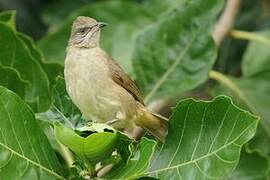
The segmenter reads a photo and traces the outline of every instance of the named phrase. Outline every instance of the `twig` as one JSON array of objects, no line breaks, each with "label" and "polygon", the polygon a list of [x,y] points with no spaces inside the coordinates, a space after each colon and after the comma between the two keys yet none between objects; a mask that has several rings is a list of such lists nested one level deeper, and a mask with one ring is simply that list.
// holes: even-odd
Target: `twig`
[{"label": "twig", "polygon": [[241,0],[228,0],[225,8],[218,22],[215,27],[215,29],[213,33],[213,37],[217,46],[219,47],[221,43],[228,33],[229,33],[233,26],[241,4]]},{"label": "twig", "polygon": [[270,44],[270,39],[267,38],[261,35],[255,33],[243,31],[237,30],[232,30],[230,33],[230,35],[234,38],[244,40],[254,41],[259,42],[265,44],[269,46]]}]

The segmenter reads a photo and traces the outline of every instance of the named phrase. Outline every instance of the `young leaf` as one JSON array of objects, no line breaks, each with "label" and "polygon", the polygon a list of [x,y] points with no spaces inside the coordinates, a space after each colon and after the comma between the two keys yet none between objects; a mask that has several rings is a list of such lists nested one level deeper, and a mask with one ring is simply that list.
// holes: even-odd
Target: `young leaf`
[{"label": "young leaf", "polygon": [[76,133],[75,131],[60,124],[55,124],[54,126],[57,139],[63,144],[70,148],[74,153],[83,158],[85,158],[91,162],[98,162],[110,156],[114,150],[115,145],[117,140],[117,133],[115,132],[107,132],[93,133],[87,136],[88,137],[83,137]]},{"label": "young leaf", "polygon": [[132,140],[125,135],[113,129],[109,126],[105,124],[93,123],[92,126],[86,126],[79,129],[75,131],[59,123],[54,123],[55,133],[58,140],[72,150],[75,154],[84,159],[88,159],[86,160],[93,163],[101,162],[111,157],[113,151],[117,150],[118,153],[121,157],[124,163],[128,160],[132,152],[131,146]]},{"label": "young leaf", "polygon": [[212,0],[208,1],[197,1],[187,2],[178,8],[176,8],[160,18],[160,20],[147,29],[138,37],[134,53],[133,60],[135,74],[137,78],[136,80],[146,96],[146,103],[155,95],[158,97],[170,94],[173,95],[196,87],[207,79],[208,72],[211,68],[216,58],[217,52],[211,35],[213,26],[216,18],[222,6],[223,1]]},{"label": "young leaf", "polygon": [[0,86],[0,158],[0,179],[63,179],[63,170],[53,150],[50,145],[48,140],[42,130],[37,123],[31,110],[16,94],[5,88]]},{"label": "young leaf", "polygon": [[155,152],[150,168],[146,174],[157,178],[164,179],[213,179],[224,178],[228,176],[236,166],[238,162],[242,145],[252,138],[255,132],[258,121],[258,118],[245,111],[240,109],[233,105],[230,98],[224,96],[220,96],[209,102],[199,101],[195,101],[191,99],[185,100],[179,103],[175,109],[170,121],[169,132],[165,142],[161,148]]}]

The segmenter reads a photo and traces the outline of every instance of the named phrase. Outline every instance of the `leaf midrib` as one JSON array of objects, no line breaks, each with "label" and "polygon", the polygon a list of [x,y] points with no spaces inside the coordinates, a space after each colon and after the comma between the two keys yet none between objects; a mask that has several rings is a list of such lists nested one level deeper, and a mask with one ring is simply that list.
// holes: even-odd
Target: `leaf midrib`
[{"label": "leaf midrib", "polygon": [[147,105],[148,102],[153,96],[160,87],[168,78],[170,74],[174,71],[181,61],[186,54],[187,52],[190,48],[200,31],[202,29],[200,28],[199,28],[197,33],[193,36],[191,40],[184,49],[182,53],[180,53],[178,57],[175,61],[170,67],[162,76],[156,83],[152,90],[147,94],[144,100]]},{"label": "leaf midrib", "polygon": [[64,177],[49,169],[43,166],[28,158],[22,155],[14,150],[8,146],[4,144],[1,142],[0,141],[0,146],[1,146],[6,149],[10,151],[14,154],[23,159],[38,167],[51,174],[57,177],[57,178],[64,179]]},{"label": "leaf midrib", "polygon": [[[240,135],[235,138],[229,143],[222,146],[216,150],[210,153],[193,160],[189,161],[176,165],[164,168],[163,168],[156,170],[145,173],[147,174],[151,174],[161,172],[167,170],[169,170],[180,167],[193,163],[195,163],[202,159],[209,157],[215,154],[219,151],[223,149],[232,144],[233,144],[233,143],[237,145],[239,144],[234,143],[234,142],[244,134],[249,128],[255,124],[256,124],[256,121],[255,121],[252,123],[246,128],[244,130]],[[241,145],[238,146],[242,147],[241,146]]]},{"label": "leaf midrib", "polygon": [[[12,126],[12,130],[18,144],[20,148],[22,154],[14,150],[10,147],[7,145],[0,142],[0,146],[8,150],[12,153],[25,160],[28,162],[29,162],[43,170],[57,177],[57,178],[64,179],[64,177],[49,169],[34,161],[30,159],[25,156],[24,157],[23,151],[14,129],[13,127],[13,123],[12,123],[10,115],[6,108],[2,102],[1,100],[0,102],[7,113],[8,114],[8,118]],[[4,91],[0,94],[2,95],[7,91]],[[34,153],[38,161],[38,158],[33,150]],[[3,140],[5,140],[4,136],[2,135],[3,136]],[[28,135],[26,128],[25,130]],[[0,131],[2,134],[1,128]],[[29,138],[29,135],[26,136]],[[8,100],[7,105],[9,102]],[[28,139],[29,141],[31,140],[29,139]],[[25,126],[23,127],[25,128]],[[31,142],[30,144],[32,144]]]}]

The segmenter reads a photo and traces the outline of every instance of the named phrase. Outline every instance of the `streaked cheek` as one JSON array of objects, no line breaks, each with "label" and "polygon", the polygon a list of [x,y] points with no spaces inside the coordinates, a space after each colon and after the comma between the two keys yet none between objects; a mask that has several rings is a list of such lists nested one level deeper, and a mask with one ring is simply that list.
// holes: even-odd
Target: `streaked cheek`
[{"label": "streaked cheek", "polygon": [[84,39],[85,38],[81,37],[78,36],[74,38],[73,41],[74,44],[79,44],[83,42]]}]

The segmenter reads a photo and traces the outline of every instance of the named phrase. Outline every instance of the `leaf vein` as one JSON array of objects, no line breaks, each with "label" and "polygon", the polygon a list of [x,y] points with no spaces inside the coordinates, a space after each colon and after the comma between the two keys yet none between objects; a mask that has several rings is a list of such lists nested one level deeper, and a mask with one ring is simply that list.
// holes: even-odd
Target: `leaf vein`
[{"label": "leaf vein", "polygon": [[49,169],[43,166],[32,160],[17,152],[8,146],[4,144],[1,142],[0,141],[0,146],[1,146],[6,149],[10,151],[14,154],[23,159],[36,166],[41,169],[42,169],[50,174],[51,174],[57,177],[57,178],[64,179],[64,177]]},{"label": "leaf vein", "polygon": [[196,152],[198,145],[200,141],[203,129],[204,123],[206,112],[209,106],[209,105],[205,107],[201,122],[200,133],[199,131],[199,136],[194,149],[192,153],[191,160],[192,161]]},{"label": "leaf vein", "polygon": [[245,133],[249,128],[255,124],[256,124],[256,120],[255,122],[251,123],[248,127],[243,130],[243,132],[229,143],[227,144],[225,144],[216,150],[208,154],[206,154],[198,158],[191,161],[189,161],[173,166],[165,168],[163,168],[151,171],[146,173],[146,174],[150,174],[160,172],[167,170],[168,170],[184,166],[198,161],[208,157],[221,150],[231,145],[232,144],[234,144],[239,147],[242,147],[234,142],[235,141]]},{"label": "leaf vein", "polygon": [[214,144],[215,143],[218,136],[223,126],[225,120],[227,116],[228,111],[229,113],[229,108],[230,106],[229,104],[226,110],[223,118],[222,119],[221,124],[220,124],[217,132],[214,138],[214,139],[211,144],[209,148],[208,153],[211,152],[212,148],[213,148]]},{"label": "leaf vein", "polygon": [[[173,156],[167,167],[169,167],[172,163],[174,159],[177,154],[181,144],[183,136],[184,136],[184,134],[186,126],[186,121],[188,113],[189,113],[190,107],[193,103],[190,103],[187,108],[186,114],[185,115],[183,127],[181,137],[179,143],[175,152],[173,155]],[[160,153],[162,150],[161,148]],[[162,148],[164,147],[163,145]]]}]

